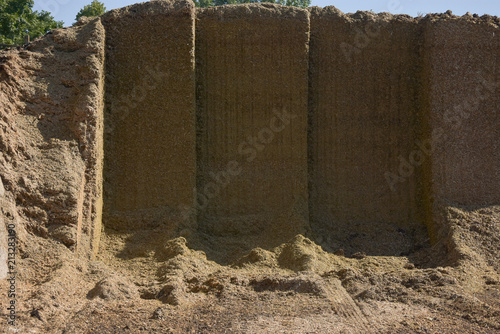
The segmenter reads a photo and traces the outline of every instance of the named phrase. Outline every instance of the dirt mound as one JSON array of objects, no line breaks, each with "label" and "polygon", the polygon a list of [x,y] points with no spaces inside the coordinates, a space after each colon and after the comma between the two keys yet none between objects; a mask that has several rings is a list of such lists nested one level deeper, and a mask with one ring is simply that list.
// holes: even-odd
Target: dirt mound
[{"label": "dirt mound", "polygon": [[[346,15],[332,7],[305,10],[268,4],[219,7],[196,11],[191,1],[151,1],[111,12],[102,18],[81,21],[73,27],[53,31],[25,48],[0,51],[0,278],[1,332],[66,333],[277,333],[374,333],[443,332],[498,333],[500,326],[500,219],[497,139],[500,128],[497,116],[498,80],[489,69],[497,67],[498,18],[443,15],[416,18],[361,12]],[[15,326],[5,322],[15,313]],[[3,261],[15,254],[15,264]]]},{"label": "dirt mound", "polygon": [[100,281],[96,285],[87,295],[88,299],[101,298],[107,300],[134,299],[139,299],[139,294],[137,288],[133,283],[121,277],[115,275],[111,275]]}]

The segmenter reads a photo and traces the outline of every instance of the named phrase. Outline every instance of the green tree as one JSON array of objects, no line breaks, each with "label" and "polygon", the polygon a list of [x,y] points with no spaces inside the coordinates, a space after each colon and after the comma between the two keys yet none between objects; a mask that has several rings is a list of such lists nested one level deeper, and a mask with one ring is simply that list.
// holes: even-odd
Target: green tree
[{"label": "green tree", "polygon": [[24,44],[25,36],[29,35],[31,40],[45,34],[50,30],[63,27],[63,21],[55,21],[49,12],[43,11],[33,11],[34,0],[0,0],[0,44],[16,45],[20,45]]},{"label": "green tree", "polygon": [[293,6],[304,8],[310,7],[311,0],[194,0],[195,5],[198,7],[207,7],[224,5],[229,4],[257,3],[273,3],[282,5]]},{"label": "green tree", "polygon": [[106,11],[104,4],[96,0],[93,0],[91,4],[84,6],[79,12],[76,16],[76,21],[78,21],[80,17],[84,16],[87,17],[94,17],[103,15]]}]

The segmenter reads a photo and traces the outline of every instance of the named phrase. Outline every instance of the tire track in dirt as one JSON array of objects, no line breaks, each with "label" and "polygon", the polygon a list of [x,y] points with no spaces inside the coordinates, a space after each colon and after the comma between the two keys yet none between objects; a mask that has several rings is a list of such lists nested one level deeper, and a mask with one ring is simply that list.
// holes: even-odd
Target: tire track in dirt
[{"label": "tire track in dirt", "polygon": [[377,331],[377,326],[370,322],[352,298],[341,284],[340,280],[331,280],[329,284],[325,284],[323,287],[325,295],[332,305],[332,311],[336,314],[345,318],[347,323],[349,323],[354,329],[353,333],[372,333]]}]

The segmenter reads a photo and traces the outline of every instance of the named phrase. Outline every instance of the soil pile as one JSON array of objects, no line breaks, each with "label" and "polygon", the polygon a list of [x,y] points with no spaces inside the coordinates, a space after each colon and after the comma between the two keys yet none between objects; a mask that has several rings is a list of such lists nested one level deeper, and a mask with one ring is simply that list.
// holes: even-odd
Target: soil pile
[{"label": "soil pile", "polygon": [[[6,324],[12,298],[0,293],[1,332],[66,333],[410,333],[498,333],[500,329],[500,196],[498,145],[500,123],[496,114],[498,77],[484,68],[495,68],[499,18],[443,14],[417,18],[369,13],[344,14],[332,7],[305,10],[266,4],[196,10],[190,1],[153,1],[110,12],[101,18],[81,21],[74,27],[55,30],[26,47],[0,52],[0,261],[9,255],[6,235],[16,233],[16,326]],[[255,150],[255,160],[240,165],[238,148]],[[0,291],[10,291],[12,283],[1,276]],[[209,196],[211,183],[220,185],[218,195]],[[201,206],[199,194],[210,200]],[[0,276],[10,268],[0,267]]]}]

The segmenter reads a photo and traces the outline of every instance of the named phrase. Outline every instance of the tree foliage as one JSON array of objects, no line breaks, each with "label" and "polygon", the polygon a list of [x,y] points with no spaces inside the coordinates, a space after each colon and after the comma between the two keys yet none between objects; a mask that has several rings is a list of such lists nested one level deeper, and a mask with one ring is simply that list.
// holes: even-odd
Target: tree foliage
[{"label": "tree foliage", "polygon": [[311,0],[194,0],[196,7],[207,7],[224,5],[229,4],[257,3],[273,3],[282,5],[293,6],[304,8],[310,7]]},{"label": "tree foliage", "polygon": [[84,16],[87,17],[94,17],[103,15],[106,11],[104,4],[96,0],[93,0],[92,3],[83,7],[76,16],[76,21],[78,21],[80,17]]},{"label": "tree foliage", "polygon": [[34,39],[45,34],[50,30],[63,27],[63,21],[55,21],[49,12],[43,11],[33,11],[34,0],[0,0],[0,44],[16,45],[20,45],[24,44],[25,36],[29,35],[30,39]]}]

